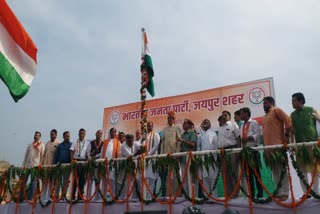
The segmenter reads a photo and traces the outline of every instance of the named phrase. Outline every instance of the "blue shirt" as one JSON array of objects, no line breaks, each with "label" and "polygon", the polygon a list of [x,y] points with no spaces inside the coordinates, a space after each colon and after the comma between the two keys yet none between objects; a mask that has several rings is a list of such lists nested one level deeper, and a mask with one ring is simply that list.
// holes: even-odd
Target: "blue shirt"
[{"label": "blue shirt", "polygon": [[66,142],[64,141],[58,145],[57,149],[53,162],[53,164],[62,163],[69,163],[71,162],[70,153],[70,148],[72,144],[71,142]]}]

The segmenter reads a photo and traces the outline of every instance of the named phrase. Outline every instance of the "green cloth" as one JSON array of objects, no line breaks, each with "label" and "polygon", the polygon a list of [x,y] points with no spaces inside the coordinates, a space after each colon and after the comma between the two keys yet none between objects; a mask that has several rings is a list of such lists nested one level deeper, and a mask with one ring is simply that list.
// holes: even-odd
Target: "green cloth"
[{"label": "green cloth", "polygon": [[241,129],[241,125],[242,126],[244,122],[241,120],[237,122],[237,124],[239,128],[240,129]]},{"label": "green cloth", "polygon": [[316,121],[313,115],[312,114],[313,112],[313,108],[304,106],[302,110],[301,111],[295,110],[295,111],[291,113],[292,124],[294,129],[294,133],[296,141],[296,143],[304,142],[317,141],[318,137],[318,135],[316,125]]},{"label": "green cloth", "polygon": [[[191,150],[196,151],[196,147],[197,137],[194,131],[190,130],[186,131],[182,134],[182,139],[184,139],[184,140],[189,142],[193,142],[195,143],[194,147],[190,147],[190,146],[184,143],[181,143],[181,152],[186,152]],[[182,157],[181,156],[181,161],[182,163],[186,163],[186,156]]]}]

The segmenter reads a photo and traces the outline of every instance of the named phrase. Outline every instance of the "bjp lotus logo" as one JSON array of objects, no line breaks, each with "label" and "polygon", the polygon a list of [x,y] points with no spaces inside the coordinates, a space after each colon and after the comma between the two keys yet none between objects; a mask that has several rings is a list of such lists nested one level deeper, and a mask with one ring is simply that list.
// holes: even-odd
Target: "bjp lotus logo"
[{"label": "bjp lotus logo", "polygon": [[252,104],[258,104],[262,103],[263,100],[265,96],[265,92],[263,88],[259,87],[256,87],[252,88],[249,92],[249,99]]},{"label": "bjp lotus logo", "polygon": [[117,124],[119,122],[120,118],[120,112],[116,110],[115,110],[111,112],[109,119],[110,124],[113,125]]}]

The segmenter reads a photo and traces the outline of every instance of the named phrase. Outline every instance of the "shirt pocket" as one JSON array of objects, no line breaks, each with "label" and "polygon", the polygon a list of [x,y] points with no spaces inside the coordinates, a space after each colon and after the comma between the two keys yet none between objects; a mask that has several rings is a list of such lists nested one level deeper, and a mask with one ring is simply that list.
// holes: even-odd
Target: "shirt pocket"
[{"label": "shirt pocket", "polygon": [[225,129],[224,133],[224,137],[230,139],[233,133],[234,132],[230,129],[229,128]]}]

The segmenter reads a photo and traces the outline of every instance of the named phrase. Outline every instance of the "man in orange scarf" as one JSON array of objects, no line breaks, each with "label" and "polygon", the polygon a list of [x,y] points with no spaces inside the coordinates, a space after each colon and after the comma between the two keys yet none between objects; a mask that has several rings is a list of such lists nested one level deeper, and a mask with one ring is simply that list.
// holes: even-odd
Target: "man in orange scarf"
[{"label": "man in orange scarf", "polygon": [[[260,141],[260,135],[261,133],[260,126],[257,121],[252,119],[251,116],[251,112],[250,108],[246,107],[240,109],[240,113],[241,119],[243,122],[242,126],[240,129],[241,142],[241,147],[256,147],[259,145]],[[253,169],[249,166],[249,174],[250,190],[252,194],[252,198],[258,198],[258,199],[263,197],[263,189],[261,185],[258,180],[258,177],[262,178],[261,177],[260,168],[256,166],[257,177],[254,173]],[[260,161],[260,152],[255,150],[254,153],[255,157]],[[255,195],[255,185],[258,191],[257,195]],[[245,189],[247,189],[247,182],[244,182]],[[246,177],[244,173],[243,178],[245,178]]]},{"label": "man in orange scarf", "polygon": [[[120,157],[120,148],[121,144],[120,140],[116,137],[116,133],[117,131],[114,127],[110,129],[109,134],[109,138],[106,140],[105,141],[101,150],[101,158],[107,158],[108,160],[118,158]],[[113,172],[115,171],[113,170],[111,171],[109,171],[109,175],[111,190],[114,196],[117,192],[116,183],[117,178],[116,176]],[[110,197],[110,193],[108,191],[107,193],[107,197]],[[104,187],[107,188],[109,187]]]}]

